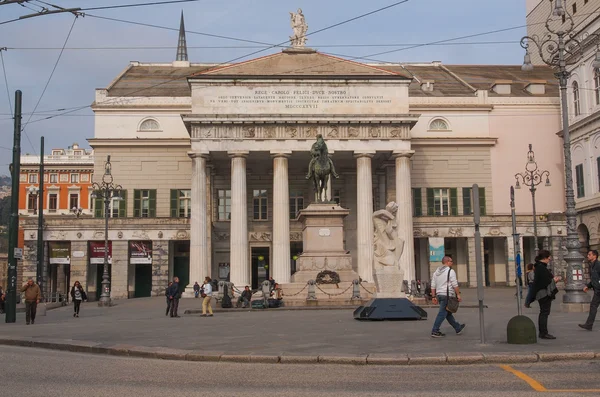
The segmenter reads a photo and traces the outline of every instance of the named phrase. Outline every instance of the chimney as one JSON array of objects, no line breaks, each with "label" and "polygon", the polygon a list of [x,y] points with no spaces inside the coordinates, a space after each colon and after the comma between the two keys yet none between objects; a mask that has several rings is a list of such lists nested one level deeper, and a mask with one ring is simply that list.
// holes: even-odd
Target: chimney
[{"label": "chimney", "polygon": [[422,80],[420,86],[422,91],[427,92],[433,92],[434,88],[434,80]]}]

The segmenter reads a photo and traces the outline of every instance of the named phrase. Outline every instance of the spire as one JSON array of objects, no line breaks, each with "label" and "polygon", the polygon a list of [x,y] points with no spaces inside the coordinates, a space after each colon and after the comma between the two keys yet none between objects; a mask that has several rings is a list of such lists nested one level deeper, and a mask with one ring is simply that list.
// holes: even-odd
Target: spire
[{"label": "spire", "polygon": [[178,44],[177,50],[176,61],[188,61],[187,46],[186,41],[184,21],[183,10],[181,14],[180,26]]}]

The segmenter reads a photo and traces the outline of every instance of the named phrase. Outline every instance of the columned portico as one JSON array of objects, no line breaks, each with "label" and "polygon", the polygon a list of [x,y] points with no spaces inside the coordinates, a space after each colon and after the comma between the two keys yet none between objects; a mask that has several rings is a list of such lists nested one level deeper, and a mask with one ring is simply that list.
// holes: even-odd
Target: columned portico
[{"label": "columned portico", "polygon": [[190,264],[189,277],[190,283],[186,288],[186,295],[193,296],[193,282],[198,281],[202,281],[206,276],[210,275],[210,255],[207,242],[207,227],[208,223],[207,204],[206,172],[207,154],[203,153],[187,153],[192,160],[192,183],[190,229],[191,233],[190,238]]},{"label": "columned portico", "polygon": [[291,278],[290,236],[289,201],[288,158],[292,151],[287,152],[272,152],[273,160],[273,239],[272,276],[277,282],[284,283],[289,283]]},{"label": "columned portico", "polygon": [[376,152],[355,152],[355,156],[357,160],[357,255],[358,261],[357,268],[357,272],[363,280],[369,282],[373,281],[373,222],[372,218],[373,208],[372,169],[371,159]]},{"label": "columned portico", "polygon": [[404,273],[404,280],[415,280],[415,274],[413,232],[413,213],[411,183],[411,172],[410,159],[415,151],[404,151],[402,152],[394,152],[396,173],[396,196],[395,200],[398,205],[397,220],[399,237],[405,242],[404,247],[404,251],[400,259],[400,266]]},{"label": "columned portico", "polygon": [[251,271],[249,263],[248,227],[246,171],[246,158],[249,153],[245,151],[227,152],[231,159],[231,215],[230,246],[230,281],[239,286],[249,285],[251,281]]}]

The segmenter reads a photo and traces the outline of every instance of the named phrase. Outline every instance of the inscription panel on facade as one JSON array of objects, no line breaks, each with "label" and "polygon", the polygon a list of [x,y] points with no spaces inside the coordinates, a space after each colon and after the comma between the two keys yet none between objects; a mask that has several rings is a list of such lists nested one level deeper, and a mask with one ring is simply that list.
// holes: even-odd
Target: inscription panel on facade
[{"label": "inscription panel on facade", "polygon": [[255,84],[243,86],[223,85],[208,87],[200,82],[192,85],[192,113],[197,114],[353,114],[399,114],[408,113],[408,83],[398,82],[391,84],[372,83],[328,85],[311,84],[260,85]]}]

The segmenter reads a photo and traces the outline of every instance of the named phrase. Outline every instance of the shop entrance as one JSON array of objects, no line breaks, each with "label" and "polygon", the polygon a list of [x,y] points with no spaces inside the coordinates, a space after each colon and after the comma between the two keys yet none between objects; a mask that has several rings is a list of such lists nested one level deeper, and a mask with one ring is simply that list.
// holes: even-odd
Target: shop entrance
[{"label": "shop entrance", "polygon": [[[186,286],[190,284],[189,276],[190,260],[189,256],[190,252],[190,245],[188,240],[184,242],[178,242],[174,243],[173,271],[172,277],[178,277],[179,279],[180,292],[183,293]],[[200,282],[203,280],[194,280]]]},{"label": "shop entrance", "polygon": [[152,265],[146,264],[135,264],[135,298],[144,297],[150,297],[152,289]]},{"label": "shop entrance", "polygon": [[[252,276],[252,282],[251,289],[258,289],[262,282],[269,279],[270,273],[270,266],[269,247],[252,247],[251,250]],[[236,286],[241,289],[245,286]]]}]

